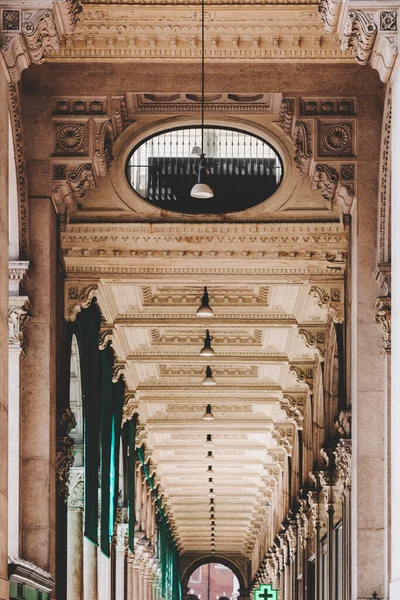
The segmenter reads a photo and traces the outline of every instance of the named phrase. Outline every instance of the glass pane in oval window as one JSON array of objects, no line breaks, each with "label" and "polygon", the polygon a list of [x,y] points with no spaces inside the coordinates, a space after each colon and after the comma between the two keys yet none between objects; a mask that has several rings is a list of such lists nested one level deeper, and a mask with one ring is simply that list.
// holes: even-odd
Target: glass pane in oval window
[{"label": "glass pane in oval window", "polygon": [[245,210],[266,200],[276,191],[282,181],[283,173],[282,161],[276,151],[265,141],[253,135],[237,130],[214,127],[204,127],[204,150],[208,170],[207,183],[214,192],[214,197],[209,199],[193,198],[190,194],[192,187],[197,181],[197,172],[201,151],[201,128],[181,128],[163,132],[147,139],[133,149],[127,161],[126,170],[128,181],[135,192],[148,202],[162,209],[191,214],[218,214]]}]

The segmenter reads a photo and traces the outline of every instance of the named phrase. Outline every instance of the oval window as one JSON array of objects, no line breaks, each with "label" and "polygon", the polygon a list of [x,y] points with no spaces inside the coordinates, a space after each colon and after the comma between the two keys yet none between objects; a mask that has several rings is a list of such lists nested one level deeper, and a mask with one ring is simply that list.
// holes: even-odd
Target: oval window
[{"label": "oval window", "polygon": [[206,156],[208,174],[207,181],[214,191],[214,197],[209,199],[194,198],[189,194],[197,179],[197,172],[201,150],[201,128],[186,128],[169,130],[155,135],[145,140],[133,149],[128,158],[126,166],[126,175],[131,188],[145,200],[161,209],[190,214],[216,214],[242,211],[261,203],[270,197],[277,189],[282,181],[283,169],[281,158],[269,144],[257,136],[233,129],[218,127],[204,127],[204,152]]}]

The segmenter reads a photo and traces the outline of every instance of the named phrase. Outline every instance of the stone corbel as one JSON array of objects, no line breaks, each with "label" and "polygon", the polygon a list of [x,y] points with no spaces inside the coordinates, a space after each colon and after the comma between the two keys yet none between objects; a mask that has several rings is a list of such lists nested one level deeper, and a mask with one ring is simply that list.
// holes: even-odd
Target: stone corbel
[{"label": "stone corbel", "polygon": [[331,314],[332,318],[335,323],[342,323],[344,319],[344,314],[343,285],[339,283],[333,287],[321,288],[317,286],[311,286],[309,293],[316,301],[320,308],[325,308],[329,314]]},{"label": "stone corbel", "polygon": [[293,133],[293,128],[296,120],[295,117],[295,98],[283,98],[281,104],[279,118],[279,125],[283,130],[284,132],[292,137]]},{"label": "stone corbel", "polygon": [[305,404],[306,398],[303,394],[289,393],[291,394],[283,394],[283,397],[280,402],[280,408],[283,409],[288,419],[292,421],[298,430],[301,430],[303,427]]},{"label": "stone corbel", "polygon": [[99,350],[104,350],[110,344],[112,344],[113,338],[113,330],[108,328],[106,329],[101,329],[99,335]]},{"label": "stone corbel", "polygon": [[67,37],[72,36],[80,17],[80,13],[82,12],[81,0],[56,0],[54,4],[55,14],[57,25],[62,35]]},{"label": "stone corbel", "polygon": [[274,462],[279,468],[282,474],[284,472],[287,457],[286,450],[280,449],[276,449],[278,450],[269,450],[268,453],[270,455]]},{"label": "stone corbel", "polygon": [[297,521],[294,515],[290,514],[288,518],[287,536],[289,548],[289,560],[293,563],[296,558],[297,544],[297,540],[298,526]]},{"label": "stone corbel", "polygon": [[308,517],[305,512],[306,501],[300,499],[300,506],[299,510],[296,515],[296,520],[298,529],[299,537],[299,543],[302,548],[306,550],[309,533],[308,529],[309,525]]},{"label": "stone corbel", "polygon": [[142,425],[140,425],[136,427],[135,444],[136,448],[141,448],[145,441],[147,436],[146,428]]},{"label": "stone corbel", "polygon": [[99,292],[99,287],[97,283],[84,286],[81,286],[77,283],[68,283],[65,287],[65,302],[66,310],[65,319],[68,321],[74,322],[78,313],[83,309],[88,308],[93,300]]},{"label": "stone corbel", "polygon": [[389,354],[391,351],[391,296],[382,296],[377,299],[376,306],[377,311],[376,318],[376,322],[381,324],[383,328],[383,336],[382,336],[384,352]]},{"label": "stone corbel", "polygon": [[96,147],[94,155],[94,167],[97,175],[104,178],[108,173],[111,164],[114,158],[113,153],[114,136],[112,120],[110,119],[104,122],[98,123],[97,124],[96,143]]},{"label": "stone corbel", "polygon": [[69,488],[68,484],[70,475],[70,470],[73,465],[75,456],[74,451],[74,441],[70,436],[66,435],[61,438],[57,438],[56,445],[56,461],[57,483],[57,495],[62,497],[66,500],[69,494]]},{"label": "stone corbel", "polygon": [[321,327],[315,326],[309,326],[305,327],[301,327],[298,331],[299,336],[303,339],[305,344],[307,348],[314,348],[318,356],[322,360],[324,360],[325,354],[325,331]]},{"label": "stone corbel", "polygon": [[312,364],[307,363],[305,364],[301,364],[291,365],[289,368],[290,371],[295,378],[297,383],[301,383],[305,385],[308,389],[311,395],[313,392],[313,388],[314,370]]},{"label": "stone corbel", "polygon": [[275,424],[272,433],[272,437],[277,443],[277,445],[285,450],[288,456],[292,456],[291,455],[293,449],[294,437],[294,426],[291,424]]},{"label": "stone corbel", "polygon": [[112,381],[113,383],[117,383],[120,378],[121,377],[125,378],[125,373],[126,365],[125,363],[121,363],[115,362],[113,368],[113,372]]},{"label": "stone corbel", "polygon": [[125,96],[120,97],[113,97],[114,106],[112,115],[111,119],[114,131],[115,138],[119,136],[124,130],[126,126],[128,121],[127,104]]},{"label": "stone corbel", "polygon": [[330,33],[334,33],[336,31],[339,19],[342,0],[320,0],[319,5],[319,11],[326,30]]},{"label": "stone corbel", "polygon": [[332,166],[325,164],[316,164],[312,170],[311,181],[312,190],[320,190],[324,199],[328,201],[332,201],[335,195],[337,189],[339,178],[337,170]]},{"label": "stone corbel", "polygon": [[134,393],[128,391],[125,395],[124,400],[123,409],[123,413],[121,427],[123,427],[126,422],[132,419],[138,410],[138,404]]},{"label": "stone corbel", "polygon": [[313,124],[300,121],[296,121],[294,126],[293,139],[295,146],[295,155],[294,160],[303,178],[309,175],[312,162],[311,137],[310,129]]},{"label": "stone corbel", "polygon": [[93,170],[91,164],[85,163],[71,169],[67,177],[67,168],[62,173],[64,179],[57,180],[58,175],[55,167],[55,178],[54,187],[52,197],[53,203],[56,211],[60,217],[60,227],[61,231],[65,231],[66,225],[69,224],[71,208],[75,211],[78,201],[84,197],[85,193],[88,189],[95,189],[95,180]]},{"label": "stone corbel", "polygon": [[399,2],[386,2],[382,0],[371,2],[366,6],[361,3],[354,2],[351,6],[347,0],[319,0],[319,10],[326,30],[332,33],[338,33],[342,51],[346,52],[353,56],[358,63],[364,65],[368,64],[378,71],[381,81],[385,83],[389,81],[398,55],[398,11],[394,8]]},{"label": "stone corbel", "polygon": [[320,525],[319,499],[319,493],[315,491],[308,491],[308,502],[310,509],[311,515],[311,519],[315,530],[319,529]]},{"label": "stone corbel", "polygon": [[31,60],[34,64],[41,64],[46,56],[49,52],[59,50],[59,39],[52,11],[48,9],[44,9],[36,12],[22,23],[21,31]]}]

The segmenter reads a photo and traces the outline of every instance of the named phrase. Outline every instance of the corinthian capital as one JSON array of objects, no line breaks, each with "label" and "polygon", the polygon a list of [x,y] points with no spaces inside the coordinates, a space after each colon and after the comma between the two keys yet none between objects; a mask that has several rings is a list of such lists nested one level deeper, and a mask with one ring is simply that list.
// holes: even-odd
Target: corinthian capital
[{"label": "corinthian capital", "polygon": [[19,349],[23,349],[23,327],[28,315],[29,305],[29,300],[27,296],[14,296],[9,298],[8,319],[8,339],[10,347]]}]

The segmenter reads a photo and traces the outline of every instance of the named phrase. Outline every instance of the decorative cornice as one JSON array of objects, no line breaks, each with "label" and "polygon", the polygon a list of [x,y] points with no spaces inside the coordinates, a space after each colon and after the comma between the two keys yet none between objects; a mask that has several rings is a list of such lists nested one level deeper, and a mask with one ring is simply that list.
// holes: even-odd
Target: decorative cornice
[{"label": "decorative cornice", "polygon": [[51,574],[33,563],[18,557],[14,557],[8,556],[8,571],[10,579],[27,585],[47,594],[51,592],[54,586],[55,581]]}]

